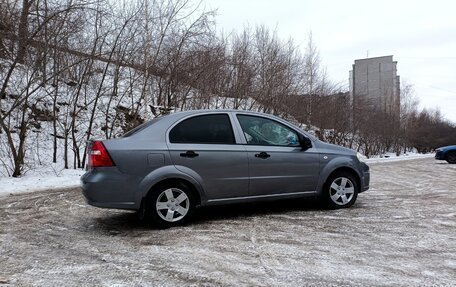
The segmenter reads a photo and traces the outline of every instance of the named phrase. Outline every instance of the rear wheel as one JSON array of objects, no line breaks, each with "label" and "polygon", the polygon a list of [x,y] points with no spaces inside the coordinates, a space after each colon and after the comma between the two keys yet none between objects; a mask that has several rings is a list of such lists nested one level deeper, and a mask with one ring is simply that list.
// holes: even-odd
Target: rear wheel
[{"label": "rear wheel", "polygon": [[446,161],[451,164],[456,164],[456,152],[452,151],[453,152],[449,152],[446,156]]},{"label": "rear wheel", "polygon": [[156,189],[150,197],[148,201],[146,213],[153,224],[161,228],[166,228],[181,225],[188,221],[192,214],[194,209],[194,200],[190,188],[181,183],[177,183],[173,184],[167,184]]},{"label": "rear wheel", "polygon": [[336,172],[328,178],[323,188],[323,200],[327,207],[332,209],[345,208],[352,206],[356,201],[359,190],[358,185],[354,176],[349,173],[345,172]]}]

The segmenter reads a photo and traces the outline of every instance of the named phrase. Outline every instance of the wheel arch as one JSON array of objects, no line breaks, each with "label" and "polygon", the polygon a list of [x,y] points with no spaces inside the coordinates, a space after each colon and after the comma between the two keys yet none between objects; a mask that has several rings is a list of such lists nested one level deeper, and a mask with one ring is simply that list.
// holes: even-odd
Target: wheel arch
[{"label": "wheel arch", "polygon": [[[320,197],[322,202],[327,208],[332,209],[347,208],[352,206],[356,201],[358,195],[360,191],[360,184],[361,180],[359,176],[355,170],[349,167],[345,166],[341,166],[333,170],[332,171],[325,180],[322,188]],[[336,189],[332,195],[330,187],[329,189],[330,184],[332,187],[332,181],[334,182],[340,176],[352,178],[351,181],[356,181],[352,183],[356,189],[352,193],[352,195],[347,198],[345,191],[345,185],[340,191],[340,185],[337,191]],[[337,197],[334,200],[333,196]],[[342,191],[342,194],[338,193]],[[344,196],[345,202],[343,199]]]},{"label": "wheel arch", "polygon": [[199,205],[206,200],[205,194],[201,184],[196,178],[188,174],[184,173],[177,169],[173,166],[167,166],[159,168],[153,171],[143,178],[143,180],[141,181],[137,192],[135,201],[138,209],[142,209],[144,200],[153,191],[159,186],[163,184],[169,184],[175,182],[180,182],[184,184],[189,187],[192,191],[192,193],[197,201],[196,205]]},{"label": "wheel arch", "polygon": [[357,186],[360,191],[361,187],[361,179],[358,173],[356,170],[350,167],[346,166],[341,166],[343,167],[339,167],[333,170],[326,178],[323,185],[326,184],[327,180],[332,176],[337,173],[344,172],[348,173],[354,177],[356,181]]},{"label": "wheel arch", "polygon": [[177,177],[172,177],[170,178],[166,178],[162,180],[157,182],[152,186],[150,188],[147,192],[143,197],[142,202],[147,201],[153,193],[161,187],[166,186],[177,184],[182,184],[189,188],[190,191],[192,195],[196,202],[195,201],[195,206],[197,206],[201,204],[201,196],[197,189],[192,182],[189,181],[185,179]]},{"label": "wheel arch", "polygon": [[322,194],[325,185],[328,179],[334,174],[338,172],[347,172],[354,176],[357,185],[360,191],[362,189],[361,176],[356,168],[356,166],[352,159],[347,159],[341,158],[337,158],[327,164],[323,169],[320,174],[320,179],[317,191],[320,194]]}]

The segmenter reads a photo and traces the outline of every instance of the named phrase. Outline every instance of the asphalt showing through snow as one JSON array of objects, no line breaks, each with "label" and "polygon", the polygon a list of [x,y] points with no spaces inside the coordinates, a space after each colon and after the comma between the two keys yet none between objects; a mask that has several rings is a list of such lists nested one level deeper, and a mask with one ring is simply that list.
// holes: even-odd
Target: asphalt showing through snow
[{"label": "asphalt showing through snow", "polygon": [[100,209],[86,205],[79,189],[40,192],[0,197],[0,285],[47,286],[279,286],[455,286],[456,276],[456,166],[428,159],[371,164],[371,189],[359,196],[356,204],[350,209],[331,211],[316,208],[316,201],[289,201],[274,203],[207,208],[200,210],[194,222],[188,226],[164,230],[154,230],[138,221],[132,212]]}]

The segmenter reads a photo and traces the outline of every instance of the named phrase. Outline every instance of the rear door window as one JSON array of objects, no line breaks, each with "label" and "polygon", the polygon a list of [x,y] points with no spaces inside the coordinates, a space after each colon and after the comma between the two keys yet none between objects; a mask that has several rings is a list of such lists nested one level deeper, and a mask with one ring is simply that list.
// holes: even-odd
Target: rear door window
[{"label": "rear door window", "polygon": [[171,143],[188,143],[211,144],[235,144],[235,139],[229,116],[226,114],[212,114],[210,115],[196,116],[185,120],[173,127],[169,134],[169,139]]}]

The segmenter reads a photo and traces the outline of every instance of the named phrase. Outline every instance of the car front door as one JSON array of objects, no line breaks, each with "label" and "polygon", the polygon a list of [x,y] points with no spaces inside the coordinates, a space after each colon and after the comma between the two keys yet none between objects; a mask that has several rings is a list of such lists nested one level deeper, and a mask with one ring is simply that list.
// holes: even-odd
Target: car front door
[{"label": "car front door", "polygon": [[237,114],[237,118],[244,134],[246,143],[246,148],[248,156],[250,181],[249,186],[249,195],[252,196],[284,193],[315,192],[318,183],[319,171],[319,156],[314,146],[304,150],[301,146],[297,131],[279,122],[269,118],[244,114]]},{"label": "car front door", "polygon": [[243,145],[236,144],[236,137],[233,131],[230,115],[226,113],[197,115],[186,118],[175,125],[171,128],[168,134],[168,146],[172,160],[177,169],[194,177],[201,183],[208,200],[227,198],[234,198],[248,195],[248,167],[247,154]]}]

